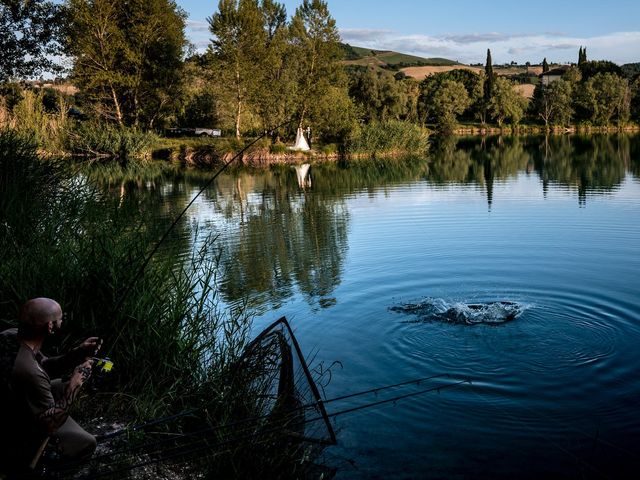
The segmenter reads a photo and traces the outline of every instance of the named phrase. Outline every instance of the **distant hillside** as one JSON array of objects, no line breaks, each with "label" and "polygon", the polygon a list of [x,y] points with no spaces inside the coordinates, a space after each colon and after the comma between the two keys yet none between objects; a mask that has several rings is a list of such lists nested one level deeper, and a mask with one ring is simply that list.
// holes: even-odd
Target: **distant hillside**
[{"label": "distant hillside", "polygon": [[343,54],[343,61],[346,65],[365,66],[375,66],[386,69],[397,70],[408,67],[425,66],[449,66],[458,65],[458,62],[443,58],[426,58],[390,51],[373,50],[360,47],[352,46],[348,44],[340,44]]},{"label": "distant hillside", "polygon": [[627,77],[631,79],[633,79],[639,75],[640,75],[640,63],[630,63],[628,64],[622,65],[622,70]]}]

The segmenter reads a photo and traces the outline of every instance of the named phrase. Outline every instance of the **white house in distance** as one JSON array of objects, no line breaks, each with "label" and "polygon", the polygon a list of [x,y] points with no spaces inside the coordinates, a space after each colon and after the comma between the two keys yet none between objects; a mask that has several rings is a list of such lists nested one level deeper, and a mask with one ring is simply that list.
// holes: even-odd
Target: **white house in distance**
[{"label": "white house in distance", "polygon": [[555,81],[559,80],[571,67],[568,65],[564,65],[549,70],[539,75],[542,85],[547,86]]}]

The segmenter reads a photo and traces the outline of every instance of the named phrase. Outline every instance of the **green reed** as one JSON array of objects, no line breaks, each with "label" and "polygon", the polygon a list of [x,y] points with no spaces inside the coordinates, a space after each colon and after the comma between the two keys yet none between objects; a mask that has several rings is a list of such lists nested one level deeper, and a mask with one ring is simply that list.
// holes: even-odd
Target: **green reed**
[{"label": "green reed", "polygon": [[[154,426],[156,432],[186,433],[240,421],[263,413],[264,394],[254,383],[264,363],[260,357],[240,369],[238,361],[247,343],[250,318],[245,308],[222,309],[218,300],[219,259],[214,240],[181,223],[174,239],[154,257],[135,284],[131,281],[151,247],[174,217],[170,211],[164,221],[155,209],[166,208],[151,194],[137,196],[126,188],[119,194],[93,187],[83,177],[114,184],[131,182],[137,173],[129,166],[123,169],[121,178],[113,168],[75,175],[69,171],[69,162],[42,161],[38,156],[36,141],[6,129],[0,133],[0,329],[15,326],[20,305],[29,298],[46,295],[59,301],[67,315],[60,336],[46,340],[45,351],[52,354],[66,349],[90,335],[99,335],[105,342],[101,355],[108,355],[115,364],[114,370],[98,384],[98,394],[85,391],[73,413],[83,423],[97,417],[142,421],[195,408],[197,412],[165,425]],[[241,429],[223,429],[206,439],[210,447],[189,459],[190,471],[220,478],[256,478],[264,473],[270,478],[290,478],[307,468],[306,452],[284,430],[250,423]],[[130,442],[152,442],[169,437],[140,432],[128,438]],[[182,448],[177,435],[175,443],[164,444],[162,449]],[[140,460],[130,456],[124,458],[125,466]],[[140,181],[146,186],[160,171]],[[116,310],[115,305],[125,296],[122,306]]]},{"label": "green reed", "polygon": [[392,120],[386,122],[369,124],[362,127],[355,133],[348,145],[348,151],[351,153],[364,153],[373,155],[378,154],[409,154],[413,153],[417,154],[426,152],[428,148],[428,134],[426,130],[421,127],[411,123]]},{"label": "green reed", "polygon": [[157,135],[151,132],[145,132],[134,128],[124,127],[104,122],[79,122],[67,131],[64,144],[66,151],[76,155],[82,155],[90,157],[119,157],[122,161],[129,157],[143,157],[151,155],[152,147],[157,141]]},{"label": "green reed", "polygon": [[108,354],[117,365],[108,384],[115,394],[99,404],[101,410],[135,412],[137,417],[151,417],[192,405],[222,389],[224,371],[244,347],[249,320],[244,312],[223,312],[217,307],[217,261],[211,241],[202,241],[202,248],[176,262],[177,254],[192,250],[190,242],[155,257],[135,284],[119,311],[113,311],[151,246],[169,222],[153,222],[144,199],[110,198],[68,172],[60,163],[42,161],[36,156],[36,143],[9,130],[0,133],[0,219],[0,327],[15,326],[19,306],[30,297],[47,296],[58,300],[68,315],[61,337],[48,346],[50,350],[67,347],[88,335],[99,335],[105,339],[104,354]]}]

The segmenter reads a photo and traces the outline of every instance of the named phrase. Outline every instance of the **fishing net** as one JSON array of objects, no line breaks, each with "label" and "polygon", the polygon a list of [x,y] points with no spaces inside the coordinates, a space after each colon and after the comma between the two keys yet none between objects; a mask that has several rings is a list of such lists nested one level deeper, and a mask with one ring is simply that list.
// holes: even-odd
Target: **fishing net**
[{"label": "fishing net", "polygon": [[336,438],[316,383],[316,377],[323,374],[310,371],[287,319],[283,317],[266,328],[248,345],[239,359],[230,370],[227,391],[222,398],[211,402],[205,407],[167,417],[129,428],[126,436],[119,436],[113,443],[82,466],[69,463],[49,467],[50,473],[66,475],[79,468],[74,478],[121,478],[130,476],[135,471],[135,478],[160,478],[168,475],[161,472],[187,463],[210,476],[229,478],[252,478],[257,475],[263,478],[311,478],[318,476],[308,472],[319,469],[315,462],[326,446],[336,444]]},{"label": "fishing net", "polygon": [[250,381],[244,382],[251,390],[250,398],[259,399],[255,404],[255,415],[265,421],[261,428],[272,428],[277,427],[295,443],[305,444],[332,445],[336,443],[336,438],[316,383],[319,373],[311,372],[306,362],[296,338],[286,318],[282,317],[264,330],[246,349],[240,361],[240,368],[250,376]]}]

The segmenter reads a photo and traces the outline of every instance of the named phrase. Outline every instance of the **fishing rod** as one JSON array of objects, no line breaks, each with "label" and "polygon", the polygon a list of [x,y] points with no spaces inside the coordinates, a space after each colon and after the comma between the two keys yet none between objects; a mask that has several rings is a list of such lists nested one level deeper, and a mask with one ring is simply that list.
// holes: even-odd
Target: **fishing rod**
[{"label": "fishing rod", "polygon": [[[153,464],[164,462],[180,457],[225,445],[232,444],[255,436],[255,431],[242,435],[238,435],[212,443],[209,440],[212,435],[207,435],[215,432],[216,428],[202,430],[198,435],[205,435],[201,438],[191,443],[156,452],[149,453],[149,455],[166,453],[176,450],[180,450],[158,458],[148,460],[109,471],[95,473],[85,478],[97,478],[122,473]],[[368,403],[354,407],[347,408],[328,414],[327,417],[334,418],[362,410],[373,408],[384,404],[395,403],[408,398],[456,388],[465,384],[472,384],[471,379],[465,379],[454,383],[429,388],[396,396],[390,398]],[[311,418],[302,420],[295,423],[288,421],[282,422],[274,427],[260,432],[264,436],[273,433],[280,433],[283,429],[288,427],[295,428],[324,419],[324,416],[316,416]],[[115,462],[121,464],[125,461]],[[269,441],[266,437],[263,441]]]},{"label": "fishing rod", "polygon": [[[154,247],[147,256],[126,288],[113,310],[113,315],[119,311],[135,284],[142,275],[152,258],[169,235],[196,200],[204,191],[208,189],[211,185],[233,162],[239,158],[251,147],[270,133],[266,131],[256,138],[242,149],[222,166],[204,185],[196,194],[181,212],[177,216],[172,223],[157,242]],[[285,121],[271,130],[277,130],[293,122],[293,118]],[[119,333],[110,348],[120,339]]]},{"label": "fishing rod", "polygon": [[[123,453],[129,453],[140,450],[156,447],[182,439],[220,432],[230,428],[246,426],[242,431],[252,429],[259,421],[269,419],[273,415],[269,413],[243,419],[182,434],[174,438],[165,438],[151,442],[131,447],[126,447],[101,455],[93,457],[91,461],[99,461]],[[411,385],[419,385],[424,382],[441,378],[451,378],[451,374],[443,373],[405,381],[394,384],[382,386],[336,397],[322,401],[325,405],[331,403],[359,397]],[[101,442],[115,438],[127,433],[131,433],[142,430],[147,427],[164,423],[155,420],[146,423],[123,429],[101,436],[99,440]],[[285,419],[296,413],[317,407],[318,402],[312,402],[278,413]],[[203,410],[207,406],[167,417],[167,422]],[[82,460],[66,463],[58,468],[66,469],[82,464]],[[394,397],[390,400],[398,400],[426,392],[420,391]],[[353,411],[377,405],[381,402],[371,402],[357,408]],[[336,416],[341,413],[327,414],[327,417]],[[443,388],[444,387],[431,387],[427,390]],[[322,415],[313,420],[325,419]],[[463,380],[462,382],[470,382],[470,380]],[[387,403],[386,399],[380,403]]]},{"label": "fishing rod", "polygon": [[[401,382],[394,384],[377,387],[357,392],[336,397],[322,401],[325,405],[336,402],[385,391],[410,385],[418,385],[429,380],[434,380],[440,378],[451,378],[451,374],[443,373],[419,378]],[[121,429],[101,436],[99,442],[110,440],[128,433],[139,431],[149,427],[171,422],[172,421],[199,412],[206,408],[206,405],[201,407],[166,417],[130,427]],[[262,420],[269,418],[272,414],[265,414],[239,420],[214,427],[209,427],[205,429],[181,435],[181,438],[197,435],[214,430],[222,430],[249,424],[254,424]],[[315,401],[282,412],[281,415],[289,415],[312,408],[316,407],[319,402]],[[132,451],[154,446],[170,442],[172,439],[165,438],[157,441],[129,448],[123,448],[122,451]],[[99,460],[107,455],[94,457],[93,460]]]}]

